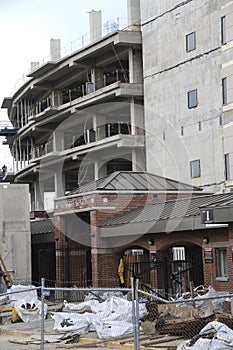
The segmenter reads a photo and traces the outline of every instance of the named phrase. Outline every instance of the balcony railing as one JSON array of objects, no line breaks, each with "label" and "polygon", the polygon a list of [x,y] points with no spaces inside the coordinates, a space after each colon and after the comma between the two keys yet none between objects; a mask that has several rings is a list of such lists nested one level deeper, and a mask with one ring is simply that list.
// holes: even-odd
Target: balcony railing
[{"label": "balcony railing", "polygon": [[[129,122],[117,122],[115,123],[111,123],[105,124],[94,129],[89,129],[79,137],[73,136],[65,136],[63,140],[62,139],[61,151],[65,151],[71,149],[85,145],[115,136],[116,135],[132,135],[131,126]],[[18,161],[15,161],[16,165],[15,167],[17,171],[21,170],[37,159],[53,153],[57,149],[55,149],[53,140],[49,140],[49,141],[40,145],[35,146],[30,148],[27,153],[26,149],[21,150],[21,152],[18,151],[18,155],[22,154],[22,159],[18,159]],[[143,135],[143,130],[137,128],[137,135]]]}]

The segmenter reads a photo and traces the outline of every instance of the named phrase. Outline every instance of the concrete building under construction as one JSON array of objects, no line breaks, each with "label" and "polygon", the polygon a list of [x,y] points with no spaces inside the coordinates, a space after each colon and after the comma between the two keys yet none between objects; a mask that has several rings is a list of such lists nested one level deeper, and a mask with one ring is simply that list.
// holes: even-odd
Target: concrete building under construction
[{"label": "concrete building under construction", "polygon": [[[16,132],[6,136],[14,159],[15,169],[14,182],[29,183],[31,198],[31,212],[33,280],[39,281],[42,276],[60,285],[73,285],[114,286],[119,284],[117,269],[120,257],[124,259],[126,284],[130,275],[139,276],[146,284],[166,295],[179,292],[181,278],[196,285],[210,283],[218,290],[233,288],[232,251],[233,242],[231,218],[232,196],[231,191],[232,125],[231,75],[232,28],[231,23],[232,1],[209,0],[204,4],[199,0],[186,1],[128,0],[129,27],[122,30],[117,29],[102,38],[99,31],[101,16],[94,11],[90,13],[91,33],[91,43],[66,57],[60,57],[60,40],[51,40],[51,60],[40,67],[34,62],[26,83],[16,91],[12,97],[3,99],[3,107],[8,109],[9,118]],[[54,209],[46,218],[44,211],[44,195],[47,191],[54,193]]]}]

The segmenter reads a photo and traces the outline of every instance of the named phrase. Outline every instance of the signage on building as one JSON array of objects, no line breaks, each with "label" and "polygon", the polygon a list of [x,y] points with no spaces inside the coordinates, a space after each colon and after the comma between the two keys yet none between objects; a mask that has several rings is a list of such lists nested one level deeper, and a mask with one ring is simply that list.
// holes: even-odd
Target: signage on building
[{"label": "signage on building", "polygon": [[71,210],[80,209],[87,207],[88,204],[86,198],[82,197],[84,196],[80,196],[78,197],[61,200],[56,202],[55,207],[56,207],[56,211],[67,211]]},{"label": "signage on building", "polygon": [[213,223],[214,221],[214,219],[213,210],[203,210],[201,213],[201,223],[210,224],[208,223]]},{"label": "signage on building", "polygon": [[204,248],[204,257],[205,263],[213,263],[213,248]]},{"label": "signage on building", "polygon": [[154,251],[150,251],[150,254],[151,262],[154,263],[156,262],[156,250],[152,250]]}]

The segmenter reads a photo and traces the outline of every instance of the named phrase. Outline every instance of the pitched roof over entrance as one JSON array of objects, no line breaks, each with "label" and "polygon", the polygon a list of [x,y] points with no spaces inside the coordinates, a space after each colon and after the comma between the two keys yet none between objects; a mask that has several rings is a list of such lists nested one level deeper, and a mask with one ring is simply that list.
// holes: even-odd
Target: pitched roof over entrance
[{"label": "pitched roof over entrance", "polygon": [[151,232],[165,232],[189,230],[204,229],[208,228],[205,224],[201,223],[201,210],[203,207],[210,206],[213,204],[233,201],[233,193],[224,194],[199,196],[163,202],[149,203],[143,207],[142,207],[110,217],[107,219],[103,220],[100,226],[103,230],[102,236],[108,236],[120,234],[124,225],[127,225],[127,234],[136,234],[138,233],[143,234]]},{"label": "pitched roof over entrance", "polygon": [[145,172],[121,171],[117,171],[105,177],[104,177],[90,183],[82,185],[73,191],[69,192],[68,196],[75,194],[77,194],[95,191],[103,191],[116,192],[120,191],[127,192],[165,192],[183,192],[202,191],[202,189],[197,187],[192,186],[181,182],[150,173]]},{"label": "pitched roof over entrance", "polygon": [[47,219],[31,221],[30,223],[31,229],[31,234],[33,235],[49,233],[54,232],[55,228],[53,221],[51,218],[45,218]]}]

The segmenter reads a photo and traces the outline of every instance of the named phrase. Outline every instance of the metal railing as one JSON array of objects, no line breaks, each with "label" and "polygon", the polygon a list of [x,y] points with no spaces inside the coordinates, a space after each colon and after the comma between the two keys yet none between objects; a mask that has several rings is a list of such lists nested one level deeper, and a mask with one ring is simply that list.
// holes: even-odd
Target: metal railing
[{"label": "metal railing", "polygon": [[[90,44],[90,37],[89,33],[87,33],[76,39],[71,41],[67,44],[63,45],[61,48],[61,59],[81,49]],[[118,25],[113,26],[112,27],[110,23],[114,21],[107,21],[103,26],[102,31],[102,35],[104,36],[109,34],[117,30],[126,31],[135,31],[135,25],[129,26],[126,19],[118,17],[116,20],[116,24]],[[27,75],[31,73],[31,69],[20,77],[13,87],[11,92],[12,96],[19,88],[30,80],[29,76]],[[47,56],[40,60],[40,61],[36,67],[37,68],[38,68],[50,61],[51,61],[51,55],[47,55]],[[140,29],[140,25],[138,25],[138,32]]]}]

